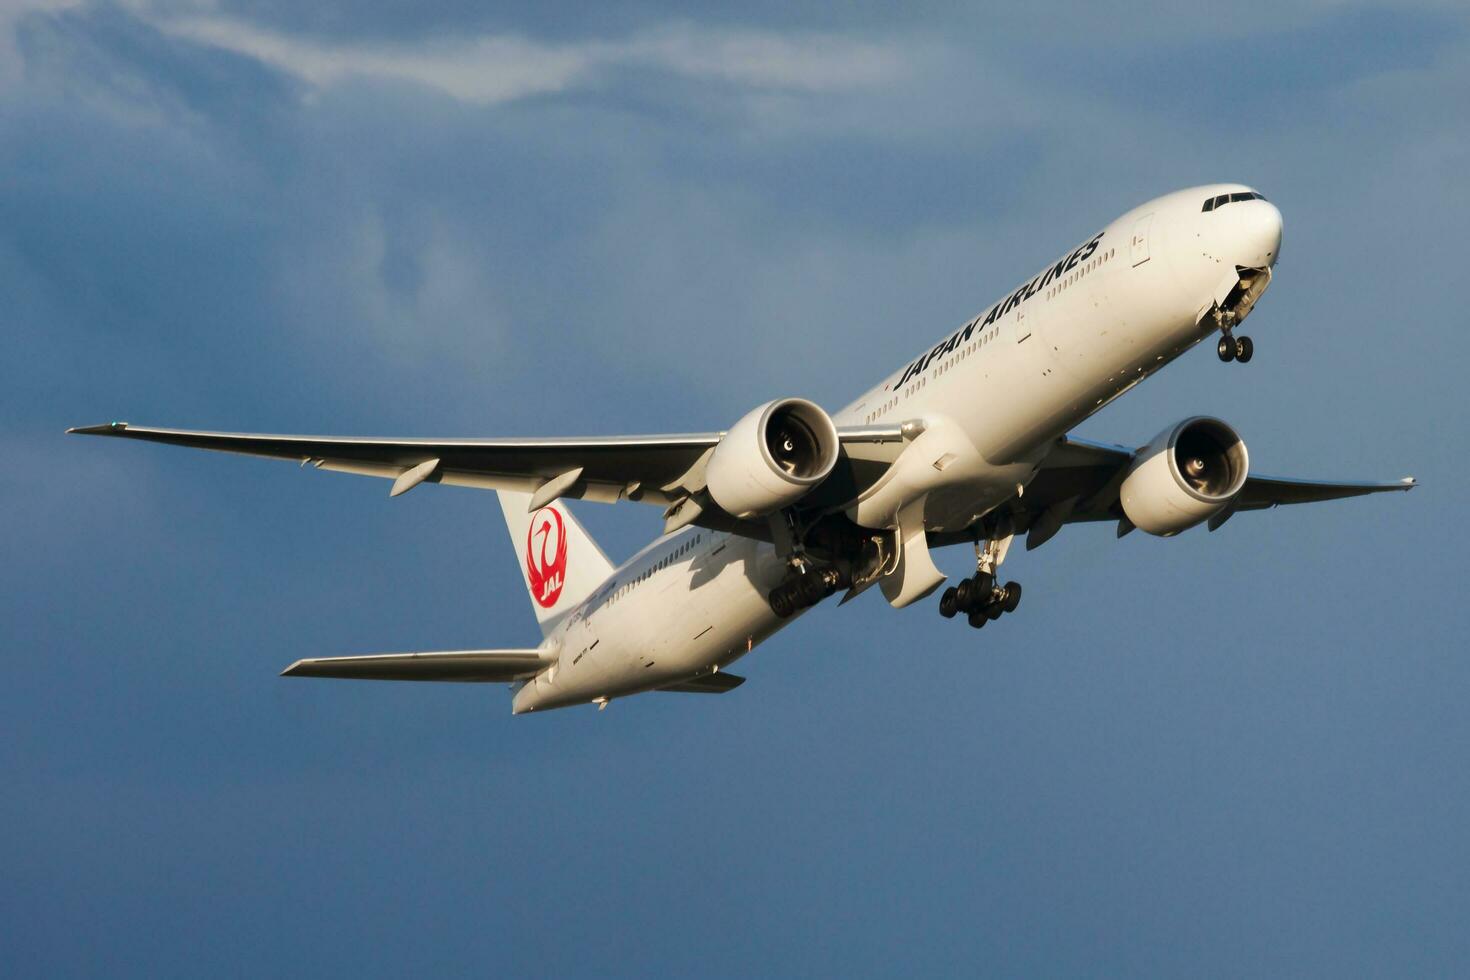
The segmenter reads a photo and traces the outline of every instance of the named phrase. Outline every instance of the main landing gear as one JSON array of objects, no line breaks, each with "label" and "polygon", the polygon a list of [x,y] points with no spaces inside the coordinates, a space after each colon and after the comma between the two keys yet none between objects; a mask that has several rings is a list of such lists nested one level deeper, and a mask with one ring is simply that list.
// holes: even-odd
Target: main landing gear
[{"label": "main landing gear", "polygon": [[966,613],[968,624],[975,628],[981,628],[989,621],[999,618],[1003,613],[1014,612],[1019,605],[1022,589],[1018,583],[1011,581],[1002,586],[997,586],[993,575],[979,571],[975,577],[962,580],[958,585],[945,590],[940,601],[940,614],[950,619],[960,613]]},{"label": "main landing gear", "polygon": [[942,617],[951,618],[961,613],[965,614],[970,625],[977,629],[1007,613],[1016,611],[1021,599],[1022,590],[1020,585],[1013,581],[999,585],[995,574],[1004,558],[1013,536],[1007,529],[1004,534],[995,534],[988,538],[976,542],[977,571],[974,577],[964,579],[955,586],[946,589],[941,596],[939,608]]}]

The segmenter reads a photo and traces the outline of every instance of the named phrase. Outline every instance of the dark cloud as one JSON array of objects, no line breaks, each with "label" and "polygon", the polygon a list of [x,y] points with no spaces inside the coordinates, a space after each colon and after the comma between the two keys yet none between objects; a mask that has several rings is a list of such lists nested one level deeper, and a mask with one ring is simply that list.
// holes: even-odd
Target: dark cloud
[{"label": "dark cloud", "polygon": [[[22,69],[0,94],[0,393],[4,713],[6,962],[21,973],[409,972],[810,974],[919,972],[1276,974],[1445,973],[1464,960],[1465,777],[1452,747],[1466,743],[1458,495],[1465,478],[1459,271],[1470,133],[1448,97],[1470,78],[1461,14],[1241,6],[1207,38],[1194,13],[1065,10],[966,16],[933,9],[595,8],[256,4],[220,8],[248,25],[319,46],[485,34],[621,43],[679,20],[687,31],[833,32],[879,48],[898,68],[881,81],[806,87],[628,59],[519,99],[478,101],[367,70],[318,84],[304,71],[170,33],[189,6],[32,12],[12,21]],[[297,656],[520,643],[535,634],[492,496],[435,487],[389,502],[382,484],[255,461],[60,437],[65,425],[107,420],[389,434],[554,434],[718,428],[764,397],[800,392],[834,407],[1114,214],[1175,185],[1247,179],[1283,206],[1288,228],[1281,273],[1252,321],[1259,354],[1247,370],[1222,369],[1206,351],[1184,359],[1083,427],[1095,437],[1138,442],[1184,414],[1214,412],[1241,426],[1263,471],[1425,480],[1410,496],[1238,517],[1221,531],[1158,542],[1082,527],[1006,565],[1028,588],[1023,616],[978,637],[919,609],[894,614],[876,600],[818,610],[741,665],[751,682],[726,699],[654,697],[512,722],[502,690],[281,682],[274,673]],[[658,527],[651,508],[582,508],[610,553],[626,555]]]}]

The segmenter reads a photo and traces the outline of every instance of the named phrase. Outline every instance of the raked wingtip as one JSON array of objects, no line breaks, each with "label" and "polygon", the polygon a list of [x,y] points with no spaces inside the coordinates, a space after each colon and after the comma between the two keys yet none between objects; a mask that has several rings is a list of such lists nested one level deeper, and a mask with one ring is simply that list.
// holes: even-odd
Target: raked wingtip
[{"label": "raked wingtip", "polygon": [[128,423],[119,421],[89,426],[70,427],[66,430],[66,434],[108,435],[120,433],[128,428]]}]

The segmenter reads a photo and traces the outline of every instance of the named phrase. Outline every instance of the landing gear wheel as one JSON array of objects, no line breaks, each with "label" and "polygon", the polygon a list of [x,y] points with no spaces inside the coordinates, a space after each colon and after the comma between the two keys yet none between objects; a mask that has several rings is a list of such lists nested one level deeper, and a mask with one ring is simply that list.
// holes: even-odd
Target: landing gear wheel
[{"label": "landing gear wheel", "polygon": [[995,577],[991,572],[978,571],[974,578],[974,584],[972,588],[972,596],[976,597],[977,604],[985,602],[993,591],[995,584]]},{"label": "landing gear wheel", "polygon": [[1229,362],[1235,359],[1237,355],[1236,344],[1230,337],[1222,336],[1217,345],[1217,352],[1219,359],[1223,362]]},{"label": "landing gear wheel", "polygon": [[1235,339],[1234,350],[1234,355],[1236,360],[1241,363],[1246,363],[1250,361],[1253,355],[1253,344],[1250,337],[1246,336],[1242,336]]},{"label": "landing gear wheel", "polygon": [[977,629],[981,628],[988,622],[989,618],[984,611],[975,611],[968,614],[967,619],[969,625]]},{"label": "landing gear wheel", "polygon": [[1001,602],[993,602],[985,608],[984,613],[989,619],[994,620],[998,619],[1005,611]]},{"label": "landing gear wheel", "polygon": [[974,605],[973,600],[977,593],[972,579],[963,579],[954,590],[955,594],[955,605],[956,611],[969,613]]},{"label": "landing gear wheel", "polygon": [[1020,604],[1022,590],[1019,583],[1011,581],[1004,586],[1004,595],[1000,603],[1005,613],[1014,613]]},{"label": "landing gear wheel", "polygon": [[798,584],[795,590],[800,597],[804,605],[808,606],[815,605],[826,597],[826,584],[818,574],[807,574],[802,576],[797,580]]},{"label": "landing gear wheel", "polygon": [[771,609],[778,617],[783,619],[789,617],[794,610],[792,598],[788,590],[783,587],[778,587],[770,593],[768,600]]},{"label": "landing gear wheel", "polygon": [[945,618],[952,618],[958,613],[957,598],[957,589],[954,587],[948,587],[942,595],[939,606],[940,614]]}]

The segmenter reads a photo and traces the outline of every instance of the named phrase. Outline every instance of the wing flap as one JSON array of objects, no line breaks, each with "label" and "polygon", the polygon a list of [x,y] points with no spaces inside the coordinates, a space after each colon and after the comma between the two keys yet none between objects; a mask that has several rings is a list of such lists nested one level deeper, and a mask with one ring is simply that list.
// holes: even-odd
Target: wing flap
[{"label": "wing flap", "polygon": [[384,654],[306,659],[298,660],[284,670],[280,676],[373,680],[463,682],[507,682],[533,676],[553,661],[538,649],[518,650],[481,650]]}]

